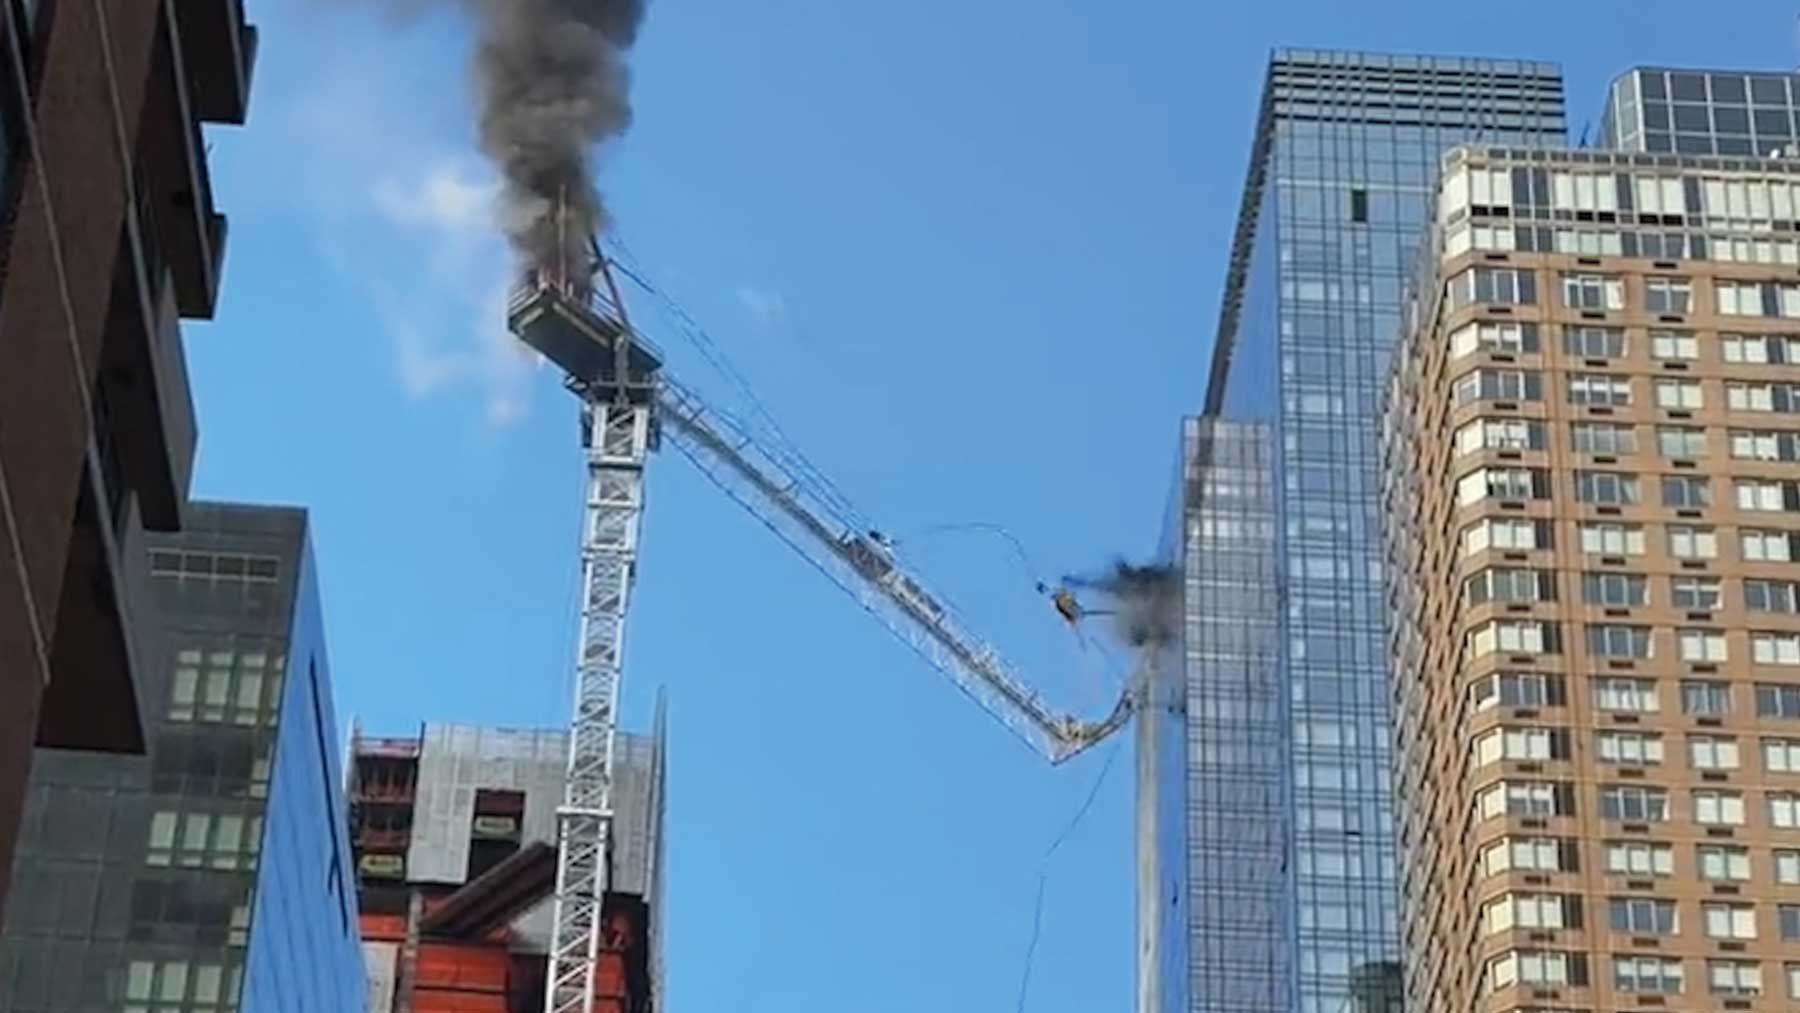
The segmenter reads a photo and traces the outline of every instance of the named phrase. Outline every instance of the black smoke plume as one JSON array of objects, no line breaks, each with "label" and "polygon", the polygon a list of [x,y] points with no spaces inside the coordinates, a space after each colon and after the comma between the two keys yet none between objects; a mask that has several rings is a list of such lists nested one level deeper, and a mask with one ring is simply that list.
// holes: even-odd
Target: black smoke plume
[{"label": "black smoke plume", "polygon": [[1173,641],[1179,632],[1180,618],[1180,596],[1179,575],[1175,568],[1163,565],[1136,566],[1120,560],[1116,562],[1110,572],[1096,576],[1064,578],[1069,586],[1095,590],[1107,598],[1119,638],[1135,647],[1165,644]]},{"label": "black smoke plume", "polygon": [[405,20],[437,7],[458,7],[477,21],[477,39],[470,72],[475,93],[479,147],[502,176],[499,223],[526,268],[546,267],[581,276],[590,256],[588,236],[603,232],[610,222],[594,178],[594,149],[626,132],[632,120],[626,54],[634,44],[645,13],[646,0],[374,0],[388,14]]},{"label": "black smoke plume", "polygon": [[479,145],[502,175],[501,225],[527,266],[576,269],[589,257],[588,237],[605,229],[609,220],[594,178],[594,147],[621,134],[630,126],[629,73],[625,55],[635,41],[645,11],[645,0],[462,0],[481,17],[473,70],[478,99]]}]

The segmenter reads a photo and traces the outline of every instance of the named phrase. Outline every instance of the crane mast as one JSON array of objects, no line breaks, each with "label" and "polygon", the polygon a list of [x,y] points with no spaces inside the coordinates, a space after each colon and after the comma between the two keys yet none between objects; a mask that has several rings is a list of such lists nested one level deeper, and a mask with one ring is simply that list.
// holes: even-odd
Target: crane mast
[{"label": "crane mast", "polygon": [[558,866],[546,990],[546,1013],[593,1013],[593,983],[608,876],[615,732],[626,616],[636,568],[646,460],[664,436],[710,480],[860,603],[890,630],[1052,763],[1060,763],[1109,736],[1129,720],[1133,707],[1129,688],[1106,717],[1090,722],[1054,712],[943,598],[933,595],[880,536],[864,530],[802,477],[794,463],[762,446],[730,416],[709,409],[695,393],[662,374],[662,355],[631,328],[607,262],[596,249],[592,266],[543,265],[530,271],[508,301],[508,325],[514,334],[564,371],[566,385],[581,401],[581,432],[587,471],[581,547],[582,593],[565,797],[557,812]]}]

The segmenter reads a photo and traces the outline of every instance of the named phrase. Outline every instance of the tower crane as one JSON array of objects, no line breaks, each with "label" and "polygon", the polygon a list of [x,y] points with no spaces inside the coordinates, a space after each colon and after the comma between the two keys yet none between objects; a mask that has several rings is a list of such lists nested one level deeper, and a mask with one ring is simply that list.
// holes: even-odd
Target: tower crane
[{"label": "tower crane", "polygon": [[574,699],[564,801],[557,811],[558,859],[545,1005],[546,1013],[593,1013],[593,981],[607,881],[615,730],[626,619],[635,574],[647,457],[665,443],[674,447],[719,488],[856,600],[891,631],[1049,761],[1060,764],[1111,735],[1128,721],[1134,708],[1129,686],[1107,716],[1092,722],[1055,712],[1014,669],[905,563],[885,538],[861,525],[842,503],[821,493],[789,457],[758,442],[744,427],[665,373],[663,355],[632,328],[607,259],[592,242],[593,260],[584,265],[541,265],[530,270],[508,299],[508,325],[513,334],[564,371],[566,387],[578,397],[587,471],[581,549],[582,583]]}]

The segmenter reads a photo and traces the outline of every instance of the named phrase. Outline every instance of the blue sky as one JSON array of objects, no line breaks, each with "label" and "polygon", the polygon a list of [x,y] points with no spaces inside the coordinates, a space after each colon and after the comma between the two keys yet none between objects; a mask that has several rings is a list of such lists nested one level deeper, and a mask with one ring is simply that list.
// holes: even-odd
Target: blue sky
[{"label": "blue sky", "polygon": [[[631,250],[725,348],[798,443],[1043,685],[1071,705],[1099,710],[1115,673],[1070,642],[999,539],[928,529],[971,521],[1006,525],[1050,573],[1153,550],[1172,483],[1179,416],[1197,410],[1266,51],[1285,45],[1534,57],[1564,64],[1575,122],[1598,114],[1603,81],[1632,63],[1784,68],[1800,57],[1789,5],[1741,1],[1717,18],[1688,2],[1487,5],[913,0],[909,2],[659,0],[635,54],[637,125],[607,156],[603,182]],[[263,39],[248,127],[210,131],[216,194],[233,221],[219,319],[186,332],[202,429],[197,494],[311,507],[341,722],[397,733],[426,719],[556,725],[568,712],[580,467],[572,399],[505,341],[498,308],[506,257],[488,227],[489,175],[474,153],[463,76],[467,28],[449,15],[396,23],[345,0],[249,0]],[[641,727],[657,686],[669,690],[672,729],[667,960],[672,1010],[987,1013],[1016,1006],[1040,858],[1102,771],[1106,751],[1051,771],[685,466],[671,454],[655,461],[626,673],[628,719]],[[1129,746],[1052,866],[1028,1009],[1039,1013],[1126,1009],[1133,980]],[[734,407],[731,390],[640,297],[637,304],[680,375]]]}]

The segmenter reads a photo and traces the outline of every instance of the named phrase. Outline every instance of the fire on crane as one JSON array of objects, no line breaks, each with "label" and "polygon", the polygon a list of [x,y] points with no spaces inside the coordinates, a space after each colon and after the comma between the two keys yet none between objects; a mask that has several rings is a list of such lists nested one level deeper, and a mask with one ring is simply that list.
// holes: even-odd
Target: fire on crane
[{"label": "fire on crane", "polygon": [[[741,426],[664,373],[662,355],[631,327],[607,261],[594,243],[591,270],[539,267],[527,274],[508,302],[508,326],[516,336],[565,372],[565,386],[579,398],[587,472],[581,555],[583,573],[576,683],[564,804],[558,810],[558,859],[545,1013],[593,1013],[593,971],[603,929],[601,918],[607,874],[614,736],[626,616],[636,565],[646,460],[666,440],[722,490],[861,604],[893,633],[1054,764],[1065,761],[1122,728],[1134,710],[1129,686],[1107,716],[1091,722],[1054,712],[997,652],[905,566],[889,540],[859,524],[810,484],[784,456],[761,445]],[[1069,591],[1060,588],[1053,605],[1072,623],[1084,613]]]}]

